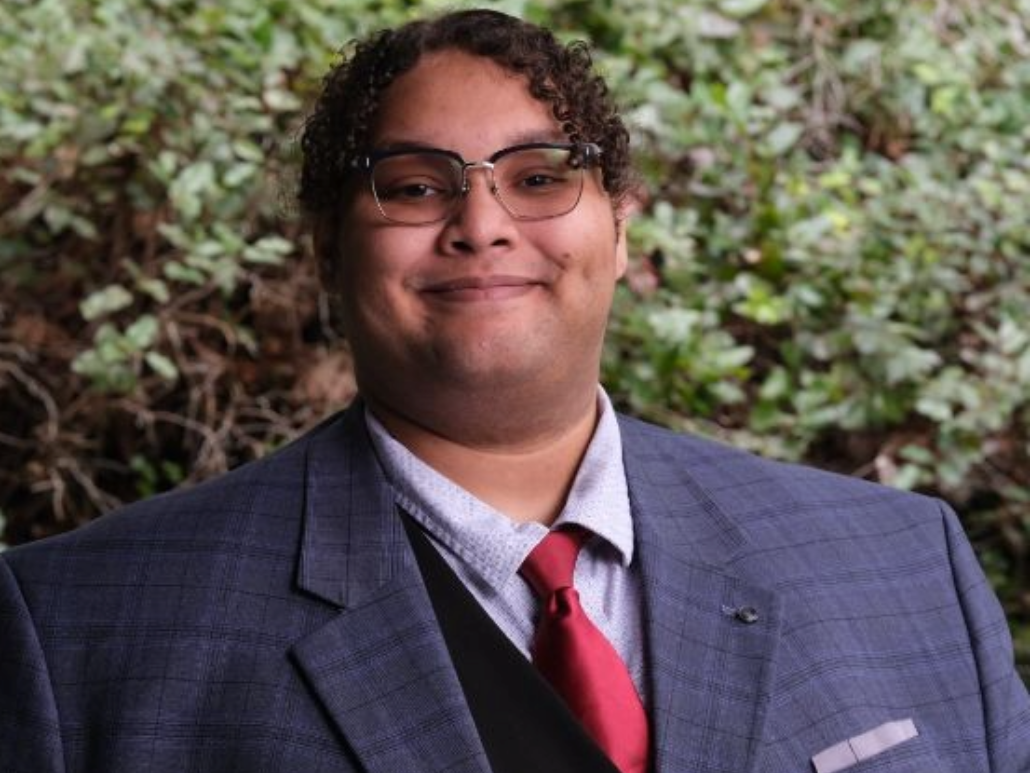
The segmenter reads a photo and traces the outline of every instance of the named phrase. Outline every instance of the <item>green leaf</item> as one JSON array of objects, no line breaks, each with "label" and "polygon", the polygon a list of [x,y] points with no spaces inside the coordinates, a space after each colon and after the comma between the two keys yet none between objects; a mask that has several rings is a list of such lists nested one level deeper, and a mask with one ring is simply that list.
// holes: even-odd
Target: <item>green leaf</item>
[{"label": "green leaf", "polygon": [[699,35],[704,38],[717,39],[731,39],[740,34],[742,30],[741,24],[735,20],[710,11],[702,11],[699,15],[697,23]]},{"label": "green leaf", "polygon": [[771,154],[777,156],[782,155],[792,148],[796,144],[803,134],[804,130],[804,126],[800,124],[792,122],[784,122],[777,125],[766,137],[766,146]]},{"label": "green leaf", "polygon": [[261,239],[243,250],[243,259],[250,263],[272,265],[281,265],[285,256],[293,252],[294,244],[290,241],[278,236],[270,236]]},{"label": "green leaf", "polygon": [[150,351],[145,354],[144,358],[146,363],[160,376],[167,381],[173,382],[177,380],[179,376],[179,372],[174,362],[166,356],[156,351]]},{"label": "green leaf", "polygon": [[182,169],[172,183],[169,189],[169,195],[173,204],[185,220],[194,220],[199,216],[206,199],[216,188],[216,178],[214,166],[211,162],[206,160],[196,162]]},{"label": "green leaf", "polygon": [[164,265],[163,272],[168,279],[189,284],[198,285],[203,285],[206,280],[205,274],[195,268],[183,264],[177,261],[172,261]]},{"label": "green leaf", "polygon": [[144,315],[131,324],[126,330],[124,335],[126,342],[136,350],[143,350],[151,346],[157,338],[159,330],[159,325],[157,319],[152,315]]},{"label": "green leaf", "polygon": [[91,294],[79,304],[80,312],[88,322],[124,309],[133,304],[133,295],[123,286],[119,284],[112,284]]},{"label": "green leaf", "polygon": [[170,293],[167,284],[163,281],[159,279],[141,278],[136,282],[138,289],[160,304],[165,304],[169,302],[170,298]]},{"label": "green leaf", "polygon": [[769,0],[720,0],[718,7],[725,13],[731,16],[740,18],[752,15],[758,12],[768,4]]}]

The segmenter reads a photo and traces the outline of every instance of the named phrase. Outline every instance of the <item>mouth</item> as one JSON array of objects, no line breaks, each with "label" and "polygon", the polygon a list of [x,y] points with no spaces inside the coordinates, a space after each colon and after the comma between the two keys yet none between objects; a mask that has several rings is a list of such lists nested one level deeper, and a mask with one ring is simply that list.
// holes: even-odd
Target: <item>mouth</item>
[{"label": "mouth", "polygon": [[444,301],[459,302],[501,300],[519,297],[526,294],[543,285],[541,281],[528,277],[501,275],[475,276],[459,277],[437,282],[431,282],[422,288],[422,292],[430,297]]}]

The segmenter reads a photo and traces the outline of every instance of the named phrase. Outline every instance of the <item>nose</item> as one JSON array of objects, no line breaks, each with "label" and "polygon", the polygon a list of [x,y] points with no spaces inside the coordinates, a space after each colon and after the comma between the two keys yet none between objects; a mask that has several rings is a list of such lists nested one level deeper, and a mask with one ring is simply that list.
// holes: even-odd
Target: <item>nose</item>
[{"label": "nose", "polygon": [[496,196],[492,165],[485,162],[478,164],[470,164],[465,168],[464,192],[454,212],[446,222],[441,234],[443,249],[450,254],[461,255],[473,255],[513,246],[518,234],[517,224]]}]

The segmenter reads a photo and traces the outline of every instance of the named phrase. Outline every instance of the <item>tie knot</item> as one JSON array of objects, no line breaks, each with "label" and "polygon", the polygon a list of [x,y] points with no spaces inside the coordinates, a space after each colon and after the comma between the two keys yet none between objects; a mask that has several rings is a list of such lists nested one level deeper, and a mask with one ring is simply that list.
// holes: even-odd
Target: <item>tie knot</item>
[{"label": "tie knot", "polygon": [[579,551],[590,535],[589,531],[577,526],[552,530],[528,555],[519,571],[540,599],[546,599],[558,589],[573,586],[573,574]]}]

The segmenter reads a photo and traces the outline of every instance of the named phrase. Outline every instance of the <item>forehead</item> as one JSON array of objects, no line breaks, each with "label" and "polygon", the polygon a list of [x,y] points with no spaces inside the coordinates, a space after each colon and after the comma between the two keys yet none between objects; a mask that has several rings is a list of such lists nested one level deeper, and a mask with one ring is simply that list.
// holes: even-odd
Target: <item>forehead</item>
[{"label": "forehead", "polygon": [[503,146],[532,141],[554,141],[566,138],[549,105],[531,96],[527,78],[502,67],[490,59],[452,50],[424,54],[412,69],[398,77],[386,91],[372,127],[372,142],[375,147],[409,144],[448,148],[464,154],[479,153],[486,155]]}]

